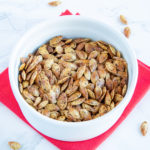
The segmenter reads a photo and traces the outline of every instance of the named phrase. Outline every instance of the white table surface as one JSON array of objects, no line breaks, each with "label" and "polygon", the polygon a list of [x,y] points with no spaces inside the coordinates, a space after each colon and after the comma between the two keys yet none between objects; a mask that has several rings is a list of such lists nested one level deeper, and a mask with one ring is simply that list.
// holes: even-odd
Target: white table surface
[{"label": "white table surface", "polygon": [[[129,41],[136,52],[137,58],[138,58],[148,65],[150,65],[150,50],[149,46],[150,40],[150,1],[148,0],[102,0],[62,0],[62,4],[60,6],[53,8],[47,5],[50,0],[0,0],[0,73],[7,67],[9,62],[9,58],[12,52],[13,47],[24,33],[29,29],[35,25],[45,20],[51,20],[67,9],[74,13],[78,12],[82,15],[88,16],[95,17],[108,23],[121,32],[125,26],[120,23],[118,18],[121,13],[126,16],[128,20],[130,28],[132,33],[129,39]],[[140,150],[150,150],[150,130],[146,137],[141,136],[139,129],[141,122],[146,120],[150,123],[150,92],[148,92],[142,100],[131,113],[127,118],[116,130],[97,150],[121,150],[133,149]],[[12,140],[14,141],[18,141],[22,146],[21,150],[56,150],[58,149],[39,135],[2,104],[0,102],[0,150],[9,150],[7,143]]]}]

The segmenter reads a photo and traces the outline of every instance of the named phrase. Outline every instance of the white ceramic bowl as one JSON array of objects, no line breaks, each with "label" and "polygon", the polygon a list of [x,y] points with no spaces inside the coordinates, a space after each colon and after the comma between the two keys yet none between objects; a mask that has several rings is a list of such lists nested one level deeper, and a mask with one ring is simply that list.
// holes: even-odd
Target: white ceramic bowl
[{"label": "white ceramic bowl", "polygon": [[[42,133],[52,138],[67,141],[77,141],[86,140],[97,136],[103,133],[107,130],[116,122],[123,112],[125,108],[129,102],[133,94],[136,85],[138,73],[137,61],[134,52],[131,48],[125,37],[120,33],[115,30],[110,26],[99,21],[81,16],[61,16],[54,20],[45,22],[38,25],[26,33],[17,44],[13,51],[10,62],[9,67],[9,76],[12,89],[18,103],[25,117],[29,122],[32,126]],[[31,53],[35,50],[41,45],[46,42],[51,38],[58,35],[62,35],[67,38],[87,37],[96,40],[102,40],[112,44],[114,46],[122,53],[128,64],[128,70],[129,76],[127,93],[121,103],[111,111],[101,117],[89,121],[79,122],[63,122],[48,118],[35,111],[32,107],[27,104],[21,95],[18,88],[18,68],[20,64],[20,57],[26,56]]]}]

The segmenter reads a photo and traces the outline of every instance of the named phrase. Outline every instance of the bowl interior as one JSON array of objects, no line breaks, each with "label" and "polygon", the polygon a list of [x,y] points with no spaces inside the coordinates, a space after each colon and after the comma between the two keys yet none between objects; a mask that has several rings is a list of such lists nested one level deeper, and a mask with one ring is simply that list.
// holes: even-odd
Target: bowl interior
[{"label": "bowl interior", "polygon": [[113,45],[116,49],[120,51],[127,62],[128,64],[128,72],[129,76],[128,83],[128,89],[125,97],[123,101],[130,95],[133,93],[135,86],[137,78],[137,65],[136,58],[134,53],[131,49],[127,41],[124,37],[124,36],[119,33],[110,27],[110,26],[96,20],[91,19],[79,16],[65,16],[55,19],[57,20],[45,22],[39,25],[38,25],[27,33],[20,41],[17,45],[15,49],[11,58],[10,66],[10,77],[11,75],[16,88],[15,90],[17,90],[18,94],[20,94],[18,88],[18,70],[20,63],[20,59],[21,57],[25,57],[30,53],[34,51],[40,46],[55,36],[61,35],[66,38],[77,38],[81,37],[90,38],[93,40],[102,40]]}]

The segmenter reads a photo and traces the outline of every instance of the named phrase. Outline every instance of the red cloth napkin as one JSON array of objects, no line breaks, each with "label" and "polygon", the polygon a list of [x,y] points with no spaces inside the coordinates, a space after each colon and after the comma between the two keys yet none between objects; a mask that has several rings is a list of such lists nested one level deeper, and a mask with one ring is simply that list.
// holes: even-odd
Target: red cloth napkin
[{"label": "red cloth napkin", "polygon": [[[0,102],[1,102],[5,105],[13,112],[19,117],[26,123],[39,133],[41,135],[56,146],[60,149],[63,150],[94,150],[115,130],[128,115],[131,111],[136,105],[143,97],[146,92],[149,89],[150,85],[150,67],[147,66],[140,61],[138,61],[139,72],[137,85],[136,86],[134,93],[130,102],[119,119],[118,120],[111,128],[104,133],[92,139],[78,142],[66,142],[53,139],[44,135],[31,126],[28,122],[23,115],[15,98],[12,92],[10,85],[8,74],[8,69],[7,69],[3,72],[0,75]],[[61,14],[64,15],[71,15],[71,14],[68,10]],[[80,14],[75,14],[78,15]]]}]

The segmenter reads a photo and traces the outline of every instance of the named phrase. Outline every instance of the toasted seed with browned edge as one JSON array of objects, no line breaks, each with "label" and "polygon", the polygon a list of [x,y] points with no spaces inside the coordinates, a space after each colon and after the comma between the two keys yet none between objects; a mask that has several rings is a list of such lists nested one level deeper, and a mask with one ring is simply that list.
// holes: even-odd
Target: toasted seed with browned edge
[{"label": "toasted seed with browned edge", "polygon": [[12,150],[18,150],[22,147],[21,146],[18,142],[13,141],[9,141],[11,142],[8,142],[8,144]]},{"label": "toasted seed with browned edge", "polygon": [[149,122],[146,121],[142,122],[142,123],[140,127],[141,132],[144,137],[147,133],[148,129],[148,123]]},{"label": "toasted seed with browned edge", "polygon": [[128,23],[125,17],[126,16],[120,15],[120,20],[123,24],[127,24]]},{"label": "toasted seed with browned edge", "polygon": [[131,33],[131,31],[129,27],[125,27],[124,30],[124,34],[128,39]]},{"label": "toasted seed with browned edge", "polygon": [[47,3],[51,6],[54,6],[55,7],[61,4],[61,1],[54,1]]}]

